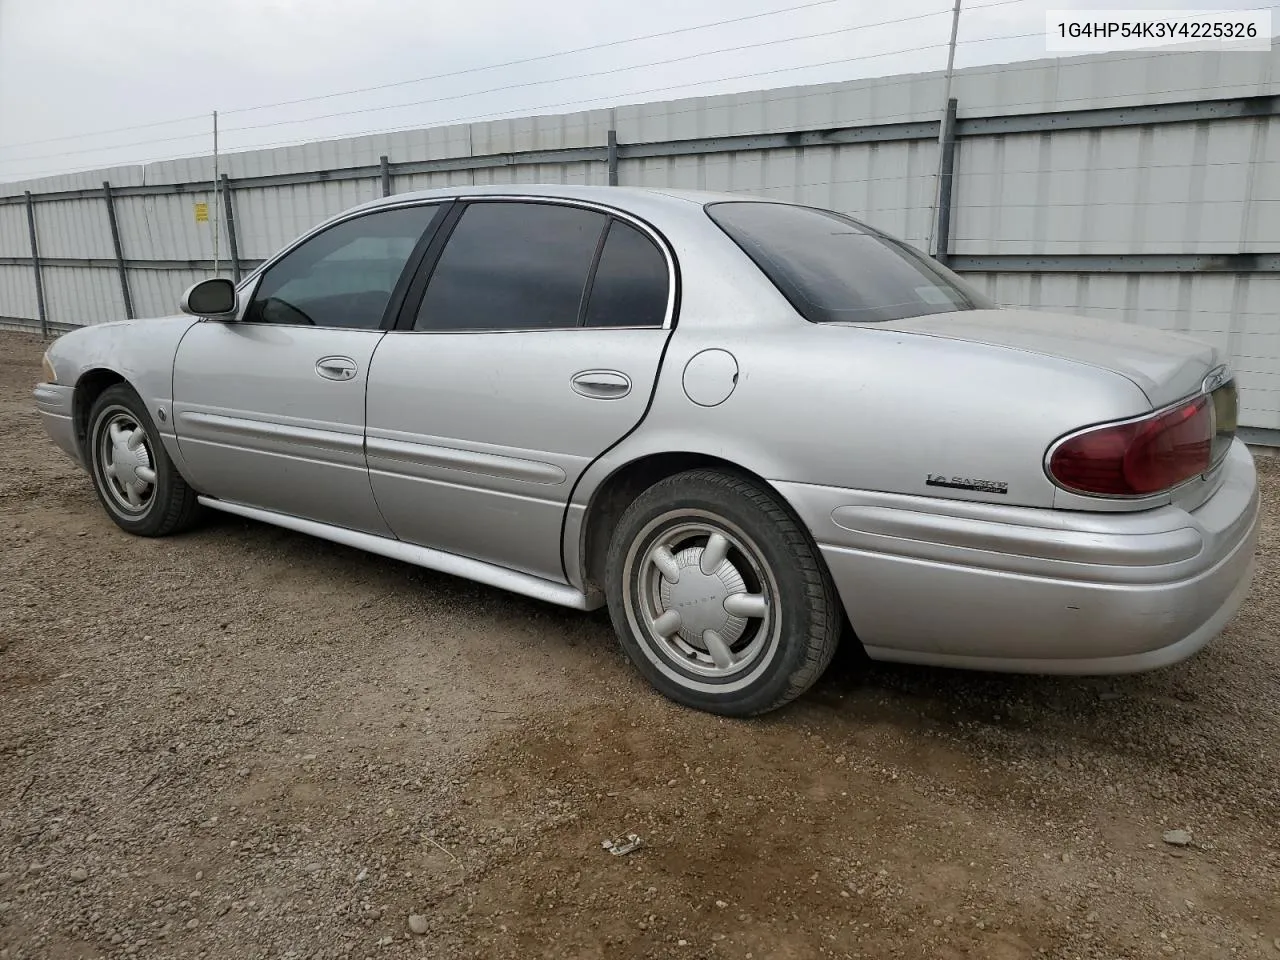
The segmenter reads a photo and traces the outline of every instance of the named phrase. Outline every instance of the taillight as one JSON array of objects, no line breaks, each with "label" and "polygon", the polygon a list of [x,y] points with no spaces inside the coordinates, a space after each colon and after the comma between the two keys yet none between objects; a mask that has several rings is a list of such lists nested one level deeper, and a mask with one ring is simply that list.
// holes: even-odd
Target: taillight
[{"label": "taillight", "polygon": [[1173,487],[1209,470],[1215,461],[1215,422],[1214,403],[1208,395],[1201,395],[1184,403],[1138,420],[1097,427],[1067,438],[1053,450],[1048,466],[1052,479],[1067,489],[1092,495],[1135,496],[1150,495]]}]

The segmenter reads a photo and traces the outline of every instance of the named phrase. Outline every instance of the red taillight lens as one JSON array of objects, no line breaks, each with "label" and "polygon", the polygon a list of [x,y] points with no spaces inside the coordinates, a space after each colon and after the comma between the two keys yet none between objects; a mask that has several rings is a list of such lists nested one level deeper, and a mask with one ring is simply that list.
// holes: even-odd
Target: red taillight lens
[{"label": "red taillight lens", "polygon": [[1055,449],[1049,462],[1049,472],[1054,480],[1068,489],[1090,494],[1132,496],[1156,493],[1170,488],[1208,470],[1212,463],[1212,448],[1215,428],[1212,405],[1208,397],[1200,396],[1184,404],[1142,420],[1097,428],[1069,438]]}]

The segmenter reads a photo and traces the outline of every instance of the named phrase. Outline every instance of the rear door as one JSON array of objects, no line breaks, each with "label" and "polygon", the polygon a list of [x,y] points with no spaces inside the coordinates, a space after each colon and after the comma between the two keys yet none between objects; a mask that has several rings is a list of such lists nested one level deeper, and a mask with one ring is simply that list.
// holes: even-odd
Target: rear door
[{"label": "rear door", "polygon": [[177,348],[173,386],[175,429],[191,483],[203,493],[230,501],[373,533],[388,534],[370,489],[363,447],[365,390],[371,357],[391,320],[426,245],[426,230],[443,207],[436,204],[382,209],[341,222],[304,240],[264,271],[239,322],[204,320],[192,327]]},{"label": "rear door", "polygon": [[600,208],[563,202],[487,199],[458,205],[449,238],[427,256],[427,266],[410,290],[398,329],[388,334],[374,354],[369,380],[366,441],[371,483],[383,514],[398,538],[563,582],[561,527],[570,492],[584,468],[641,421],[652,393],[675,309],[674,262],[658,235],[645,225]]}]

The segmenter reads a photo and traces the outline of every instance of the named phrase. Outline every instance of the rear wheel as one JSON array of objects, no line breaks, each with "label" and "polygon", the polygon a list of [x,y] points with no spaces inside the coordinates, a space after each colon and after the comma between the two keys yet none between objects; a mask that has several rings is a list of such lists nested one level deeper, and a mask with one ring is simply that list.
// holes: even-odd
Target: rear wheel
[{"label": "rear wheel", "polygon": [[693,470],[664,479],[639,496],[624,514],[611,540],[607,564],[607,592],[613,625],[628,656],[661,693],[682,704],[720,714],[746,716],[773,710],[800,695],[818,679],[834,655],[842,623],[835,588],[808,534],[773,494],[749,479],[713,470]]},{"label": "rear wheel", "polygon": [[190,526],[201,513],[196,492],[189,487],[173,465],[144,404],[133,389],[122,383],[104,390],[90,409],[86,448],[87,458],[98,498],[111,519],[124,530],[140,536],[161,536],[177,532]]}]

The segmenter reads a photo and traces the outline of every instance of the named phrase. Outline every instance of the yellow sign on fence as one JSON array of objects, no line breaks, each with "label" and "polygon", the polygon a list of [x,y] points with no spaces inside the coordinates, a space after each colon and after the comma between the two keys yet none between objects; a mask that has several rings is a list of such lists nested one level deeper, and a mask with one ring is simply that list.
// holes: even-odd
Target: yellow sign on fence
[{"label": "yellow sign on fence", "polygon": [[196,202],[194,205],[195,218],[196,222],[204,223],[209,221],[208,202]]}]

